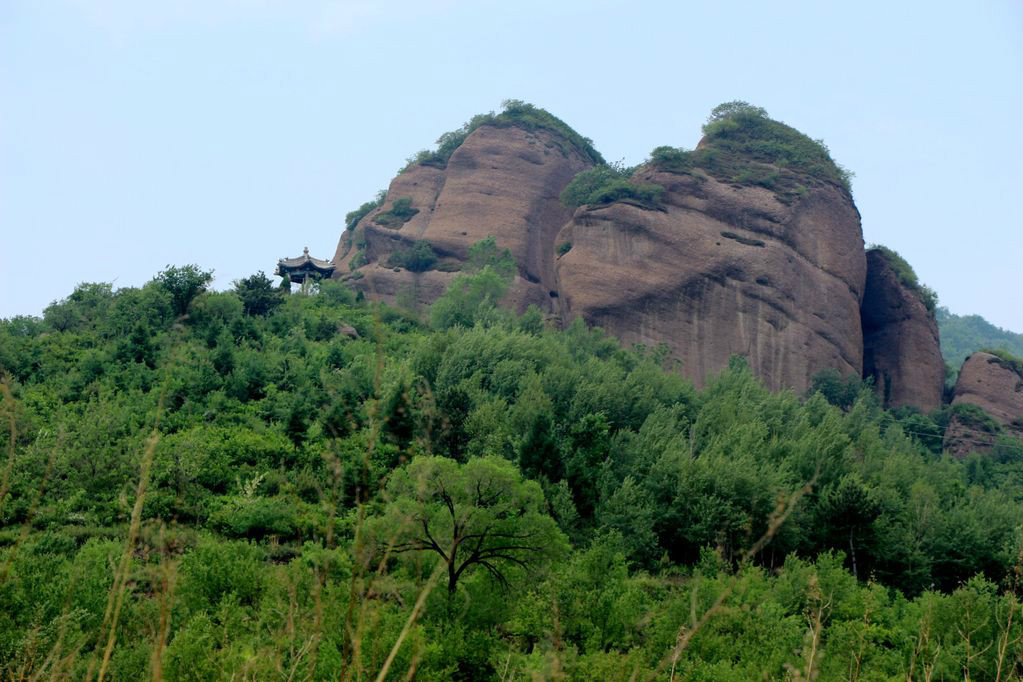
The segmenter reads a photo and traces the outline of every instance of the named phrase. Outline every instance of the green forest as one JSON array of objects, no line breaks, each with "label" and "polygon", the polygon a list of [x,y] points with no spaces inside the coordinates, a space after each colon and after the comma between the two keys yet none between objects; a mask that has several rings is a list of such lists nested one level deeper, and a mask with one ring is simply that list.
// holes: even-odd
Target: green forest
[{"label": "green forest", "polygon": [[1023,674],[1023,445],[1003,438],[991,452],[958,460],[940,452],[946,412],[884,411],[870,386],[825,372],[807,395],[765,390],[739,356],[699,391],[681,377],[667,348],[628,347],[578,322],[559,331],[535,307],[518,316],[495,305],[508,285],[507,256],[485,241],[436,304],[415,314],[368,301],[340,282],[323,282],[306,293],[288,293],[258,273],[221,292],[210,291],[211,273],[196,266],[168,267],[139,289],[84,283],[41,316],[0,320],[0,442],[0,674],[3,680],[413,680],[746,681],[1019,680]]},{"label": "green forest", "polygon": [[998,350],[1005,351],[1017,357],[1023,357],[1023,335],[997,327],[978,315],[957,315],[940,305],[936,310],[936,318],[940,331],[941,351],[946,363],[957,372],[966,358],[972,353],[978,350]]}]

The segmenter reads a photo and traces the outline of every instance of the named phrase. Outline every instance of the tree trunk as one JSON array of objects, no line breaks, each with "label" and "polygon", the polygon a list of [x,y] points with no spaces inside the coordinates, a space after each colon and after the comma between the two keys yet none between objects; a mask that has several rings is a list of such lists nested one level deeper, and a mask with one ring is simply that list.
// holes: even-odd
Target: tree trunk
[{"label": "tree trunk", "polygon": [[456,588],[457,578],[454,562],[448,562],[448,589],[449,599],[454,593]]},{"label": "tree trunk", "polygon": [[851,555],[852,567],[852,571],[855,577],[858,581],[858,575],[856,553],[854,543],[854,529],[850,527],[849,536],[849,546]]}]

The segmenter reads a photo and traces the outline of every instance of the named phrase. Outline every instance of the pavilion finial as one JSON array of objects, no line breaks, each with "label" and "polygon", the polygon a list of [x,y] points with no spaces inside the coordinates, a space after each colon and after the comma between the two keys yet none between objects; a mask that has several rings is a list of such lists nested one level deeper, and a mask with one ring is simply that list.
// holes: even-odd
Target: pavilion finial
[{"label": "pavilion finial", "polygon": [[303,253],[305,257],[309,257],[309,250],[307,246],[305,247],[304,248]]}]

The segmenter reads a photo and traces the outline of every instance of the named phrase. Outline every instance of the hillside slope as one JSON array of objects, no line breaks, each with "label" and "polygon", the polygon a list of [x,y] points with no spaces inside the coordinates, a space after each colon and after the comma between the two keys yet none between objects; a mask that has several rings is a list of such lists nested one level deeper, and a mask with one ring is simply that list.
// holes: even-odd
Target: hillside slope
[{"label": "hillside slope", "polygon": [[[674,665],[678,679],[785,679],[798,669],[805,679],[844,680],[855,665],[865,679],[905,679],[921,662],[920,637],[942,642],[925,660],[957,678],[964,662],[963,631],[970,635],[973,678],[994,679],[1006,609],[1019,609],[1011,590],[1023,519],[1023,448],[1001,447],[996,456],[959,461],[929,452],[916,435],[938,427],[920,413],[888,413],[865,387],[826,386],[809,398],[767,390],[737,357],[700,391],[674,371],[666,353],[621,350],[617,341],[576,322],[563,331],[546,325],[535,310],[519,317],[494,305],[494,281],[512,285],[487,264],[439,297],[426,324],[404,312],[364,300],[342,283],[324,282],[315,295],[283,295],[261,275],[244,279],[229,293],[202,292],[209,277],[194,267],[170,268],[140,290],[86,284],[36,318],[0,320],[0,438],[10,445],[0,493],[0,670],[6,678],[36,672],[55,680],[229,680],[370,678],[440,680],[559,679],[582,680],[655,677]],[[1021,655],[1015,630],[1007,634],[1008,657]]]},{"label": "hillside slope", "polygon": [[938,307],[936,313],[940,333],[942,354],[946,363],[957,371],[964,361],[971,353],[985,349],[999,349],[1007,351],[1017,357],[1023,357],[1023,334],[1013,332],[997,327],[978,315],[958,315],[951,313],[946,307]]}]

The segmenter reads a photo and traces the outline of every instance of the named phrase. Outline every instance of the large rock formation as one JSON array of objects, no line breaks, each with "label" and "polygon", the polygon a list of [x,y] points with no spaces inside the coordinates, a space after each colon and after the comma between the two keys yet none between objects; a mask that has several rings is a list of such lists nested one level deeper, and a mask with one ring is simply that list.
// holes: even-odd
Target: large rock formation
[{"label": "large rock formation", "polygon": [[[945,434],[945,449],[960,457],[971,451],[983,451],[991,447],[999,431],[1017,438],[1023,438],[1023,374],[1018,364],[988,352],[977,352],[968,357],[962,366],[956,384],[952,401],[953,415]],[[984,411],[960,409],[969,406],[974,406]]]},{"label": "large rock formation", "polygon": [[[579,183],[582,206],[572,211],[559,198],[576,175],[602,161],[587,140],[547,113],[519,102],[502,114],[478,117],[460,131],[444,136],[437,152],[427,153],[393,179],[383,202],[343,235],[334,260],[339,276],[373,298],[399,304],[427,305],[439,297],[465,262],[470,246],[490,236],[513,254],[518,270],[503,302],[519,310],[533,303],[565,325],[577,317],[607,330],[628,344],[667,345],[697,386],[726,366],[730,355],[746,355],[753,371],[770,387],[806,391],[814,374],[828,368],[858,377],[864,373],[864,331],[868,334],[866,374],[877,377],[892,405],[914,404],[928,411],[939,404],[943,373],[933,320],[921,303],[878,263],[873,266],[869,296],[861,313],[867,269],[859,216],[848,189],[847,177],[822,145],[754,108],[732,102],[716,109],[695,152],[659,147],[647,164],[629,175],[602,166],[604,183],[590,194],[590,184]],[[426,263],[407,257],[428,242]],[[656,191],[647,194],[629,189],[644,186]]]},{"label": "large rock formation", "polygon": [[572,244],[571,250],[558,260],[559,296],[566,317],[580,316],[631,343],[668,344],[682,363],[682,371],[698,385],[725,366],[731,354],[747,355],[752,370],[770,387],[806,390],[814,373],[829,367],[858,376],[862,368],[862,343],[859,314],[865,271],[859,216],[847,193],[833,184],[819,183],[788,204],[768,188],[725,183],[700,171],[673,173],[647,168],[635,180],[665,187],[661,208],[653,209],[624,202],[598,207],[581,207],[557,239]]},{"label": "large rock formation", "polygon": [[[452,154],[445,168],[414,163],[392,181],[383,205],[365,216],[354,229],[343,236],[335,258],[339,277],[350,277],[349,270],[354,258],[358,273],[352,283],[372,297],[392,302],[406,291],[420,303],[430,303],[442,293],[473,244],[493,235],[499,247],[510,249],[519,268],[506,302],[520,310],[533,303],[550,310],[551,291],[557,290],[554,271],[555,235],[572,214],[560,201],[559,193],[578,172],[592,165],[593,161],[554,132],[545,129],[529,130],[514,126],[483,125],[472,132]],[[388,264],[391,253],[408,248],[418,240],[427,240],[439,257],[439,268],[419,273]],[[380,217],[402,198],[409,198],[416,213],[404,223]]]},{"label": "large rock formation", "polygon": [[944,364],[940,349],[938,330],[933,311],[929,310],[918,290],[910,284],[902,281],[888,254],[880,248],[867,251],[867,274],[861,313],[864,349],[864,377],[873,377],[878,392],[887,407],[916,406],[927,413],[941,406],[944,383]]}]

